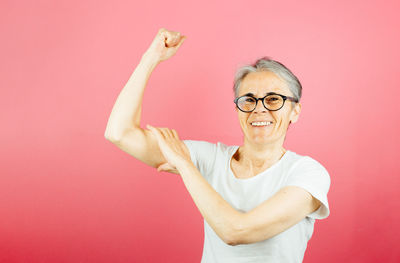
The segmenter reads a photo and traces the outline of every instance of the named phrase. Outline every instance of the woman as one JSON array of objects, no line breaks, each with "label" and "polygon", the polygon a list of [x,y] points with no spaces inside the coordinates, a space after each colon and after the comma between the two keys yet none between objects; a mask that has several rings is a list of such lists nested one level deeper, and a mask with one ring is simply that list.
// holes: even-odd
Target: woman
[{"label": "woman", "polygon": [[282,64],[266,57],[260,59],[253,65],[243,67],[237,71],[234,88],[236,109],[244,137],[243,146],[228,146],[219,142],[215,144],[206,141],[180,140],[175,130],[166,128],[158,128],[147,125],[148,130],[140,127],[141,104],[145,86],[152,71],[158,63],[173,56],[186,38],[179,33],[161,28],[157,35],[118,97],[108,121],[105,137],[123,150],[139,160],[161,171],[167,171],[180,174],[186,187],[204,218],[205,237],[202,262],[302,262],[307,243],[311,237],[315,220],[326,218],[329,214],[327,195],[330,185],[330,177],[327,171],[319,162],[308,156],[303,156],[282,147],[289,124],[297,122],[300,112],[301,85],[297,78]]}]

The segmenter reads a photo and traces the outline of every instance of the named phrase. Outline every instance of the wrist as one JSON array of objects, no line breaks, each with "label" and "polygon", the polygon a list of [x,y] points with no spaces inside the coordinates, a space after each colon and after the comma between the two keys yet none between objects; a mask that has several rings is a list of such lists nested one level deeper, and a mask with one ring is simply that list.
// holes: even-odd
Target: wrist
[{"label": "wrist", "polygon": [[181,173],[194,168],[194,169],[198,169],[197,168],[193,163],[194,162],[190,161],[183,160],[183,161],[176,165],[177,170]]},{"label": "wrist", "polygon": [[141,59],[141,63],[143,63],[150,66],[154,68],[154,67],[158,65],[160,61],[159,60],[157,57],[146,52],[142,55]]}]

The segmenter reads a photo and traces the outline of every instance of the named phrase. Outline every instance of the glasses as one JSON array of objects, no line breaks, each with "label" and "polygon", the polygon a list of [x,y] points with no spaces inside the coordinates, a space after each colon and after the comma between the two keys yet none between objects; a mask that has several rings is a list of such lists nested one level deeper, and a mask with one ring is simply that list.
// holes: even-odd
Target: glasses
[{"label": "glasses", "polygon": [[272,92],[270,92],[265,96],[261,98],[254,98],[256,97],[250,95],[246,95],[239,97],[234,100],[234,102],[240,111],[245,112],[253,112],[256,107],[259,99],[260,100],[261,100],[265,108],[270,111],[276,111],[282,108],[283,107],[286,100],[289,100],[297,103],[299,101],[295,98],[279,94]]}]

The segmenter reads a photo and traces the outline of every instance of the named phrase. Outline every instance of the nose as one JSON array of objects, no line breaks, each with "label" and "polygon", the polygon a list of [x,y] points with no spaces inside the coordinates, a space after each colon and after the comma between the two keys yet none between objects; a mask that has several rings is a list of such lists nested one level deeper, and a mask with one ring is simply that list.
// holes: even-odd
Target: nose
[{"label": "nose", "polygon": [[258,100],[256,107],[253,112],[266,112],[268,111],[264,106],[262,102],[262,100]]}]

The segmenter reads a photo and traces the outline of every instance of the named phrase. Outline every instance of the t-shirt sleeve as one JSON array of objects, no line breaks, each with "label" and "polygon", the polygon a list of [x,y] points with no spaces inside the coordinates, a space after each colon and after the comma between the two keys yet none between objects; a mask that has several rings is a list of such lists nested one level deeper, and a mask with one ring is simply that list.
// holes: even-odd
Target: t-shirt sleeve
[{"label": "t-shirt sleeve", "polygon": [[305,156],[294,166],[289,173],[286,185],[291,185],[300,187],[308,191],[309,193],[320,201],[321,201],[321,206],[315,211],[306,216],[315,219],[323,219],[329,217],[330,211],[328,201],[328,197],[327,197],[331,182],[330,176],[327,170],[317,161],[309,156]]},{"label": "t-shirt sleeve", "polygon": [[208,179],[215,163],[217,146],[216,144],[205,141],[197,140],[182,140],[188,148],[190,152],[190,156],[193,163],[204,177]]}]

